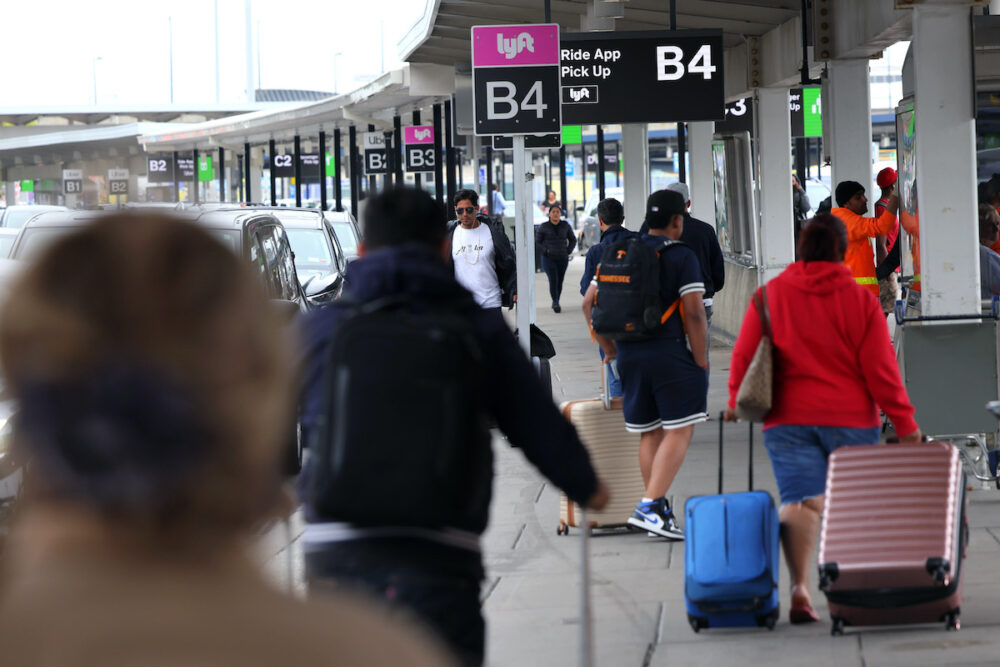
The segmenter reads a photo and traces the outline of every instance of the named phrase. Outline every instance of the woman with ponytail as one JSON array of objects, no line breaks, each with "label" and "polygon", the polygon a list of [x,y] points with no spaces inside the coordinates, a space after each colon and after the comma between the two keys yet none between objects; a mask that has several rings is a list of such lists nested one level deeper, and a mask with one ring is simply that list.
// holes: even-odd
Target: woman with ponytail
[{"label": "woman with ponytail", "polygon": [[[799,259],[766,285],[766,302],[774,347],[773,406],[764,423],[764,438],[781,496],[780,512],[782,544],[792,583],[790,622],[803,623],[820,620],[812,608],[809,575],[823,505],[828,455],[840,446],[877,444],[880,436],[879,407],[888,415],[903,441],[920,441],[921,435],[900,376],[885,318],[876,296],[857,283],[843,262],[849,241],[844,223],[830,214],[821,214],[804,224],[798,247]],[[761,321],[752,303],[745,314],[732,356],[729,382],[730,400],[725,419],[733,420],[737,392],[762,335]]]}]

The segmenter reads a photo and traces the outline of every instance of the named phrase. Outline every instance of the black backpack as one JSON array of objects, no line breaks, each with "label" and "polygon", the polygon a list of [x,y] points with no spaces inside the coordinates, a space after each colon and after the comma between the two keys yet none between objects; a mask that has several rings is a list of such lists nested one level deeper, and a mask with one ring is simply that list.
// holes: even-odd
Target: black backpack
[{"label": "black backpack", "polygon": [[391,297],[351,308],[330,340],[325,372],[326,398],[310,449],[316,458],[309,482],[309,503],[324,517],[363,526],[402,526],[434,528],[466,525],[488,499],[492,473],[492,456],[482,393],[483,358],[469,317],[477,305],[468,297],[445,303],[429,304],[402,297]]},{"label": "black backpack", "polygon": [[659,256],[668,248],[684,244],[667,239],[655,248],[646,243],[638,236],[629,236],[610,245],[604,249],[595,274],[597,292],[591,314],[592,326],[595,333],[618,341],[634,341],[648,339],[672,314],[676,307],[676,303],[665,311],[660,292],[660,277]]}]

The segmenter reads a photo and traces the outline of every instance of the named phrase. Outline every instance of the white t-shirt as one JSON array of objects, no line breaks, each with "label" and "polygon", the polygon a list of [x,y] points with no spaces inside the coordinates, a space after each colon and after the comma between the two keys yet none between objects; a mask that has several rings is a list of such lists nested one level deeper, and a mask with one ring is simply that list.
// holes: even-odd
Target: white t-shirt
[{"label": "white t-shirt", "polygon": [[481,223],[473,229],[466,229],[460,224],[456,226],[453,237],[452,252],[456,279],[464,287],[471,292],[478,305],[483,308],[497,308],[502,306],[501,292],[494,264],[495,251],[489,226]]}]

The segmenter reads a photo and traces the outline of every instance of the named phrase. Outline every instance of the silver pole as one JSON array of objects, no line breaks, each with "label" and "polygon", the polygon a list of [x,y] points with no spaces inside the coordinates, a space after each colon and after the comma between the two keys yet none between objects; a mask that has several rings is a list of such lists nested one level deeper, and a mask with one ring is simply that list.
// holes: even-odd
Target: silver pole
[{"label": "silver pole", "polygon": [[220,56],[219,33],[219,21],[218,0],[214,0],[214,16],[215,38],[215,74],[216,94],[215,98],[216,104],[220,104]]},{"label": "silver pole", "polygon": [[252,15],[252,0],[245,0],[245,61],[246,93],[248,102],[255,102],[254,70],[253,53],[254,46],[253,42]]},{"label": "silver pole", "polygon": [[513,136],[513,154],[515,213],[515,231],[518,299],[516,321],[519,332],[519,342],[530,358],[530,325],[535,319],[535,286],[534,247],[535,243],[532,211],[531,188],[533,173],[528,169],[524,135]]},{"label": "silver pole", "polygon": [[590,590],[590,573],[589,542],[591,529],[586,508],[582,508],[581,539],[581,608],[580,663],[581,667],[593,667],[593,629]]}]

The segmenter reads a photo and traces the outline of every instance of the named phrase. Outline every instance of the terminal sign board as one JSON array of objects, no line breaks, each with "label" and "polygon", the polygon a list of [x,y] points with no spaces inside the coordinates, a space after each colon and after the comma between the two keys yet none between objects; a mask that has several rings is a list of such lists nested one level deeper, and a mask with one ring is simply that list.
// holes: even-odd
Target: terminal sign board
[{"label": "terminal sign board", "polygon": [[193,180],[195,173],[195,163],[193,157],[182,157],[178,156],[175,169],[180,178],[184,180]]},{"label": "terminal sign board", "polygon": [[725,107],[722,32],[718,30],[690,30],[685,31],[612,32],[608,33],[570,33],[563,36],[560,53],[562,115],[567,124],[608,124],[723,120]]},{"label": "terminal sign board", "polygon": [[127,195],[129,190],[129,170],[125,169],[108,169],[108,180],[109,194],[114,195]]},{"label": "terminal sign board", "polygon": [[557,24],[538,24],[534,25],[508,25],[474,26],[471,32],[472,46],[474,129],[476,135],[521,135],[559,132],[561,125],[561,106],[559,102],[560,69],[559,28]]},{"label": "terminal sign board", "polygon": [[175,166],[172,156],[153,155],[148,157],[147,166],[147,182],[151,184],[174,183],[174,178]]},{"label": "terminal sign board", "polygon": [[435,171],[436,151],[434,129],[432,125],[424,125],[422,126],[409,126],[404,128],[405,162],[406,171],[413,172],[431,172]]},{"label": "terminal sign board", "polygon": [[364,132],[363,149],[366,174],[385,174],[388,170],[388,161],[386,139],[385,134],[381,132]]},{"label": "terminal sign board", "polygon": [[277,153],[272,158],[270,168],[273,172],[275,178],[289,178],[294,177],[294,158],[292,154],[284,153]]},{"label": "terminal sign board", "polygon": [[72,169],[66,169],[62,170],[63,188],[64,194],[81,194],[83,190],[82,181],[83,177],[82,170]]}]

